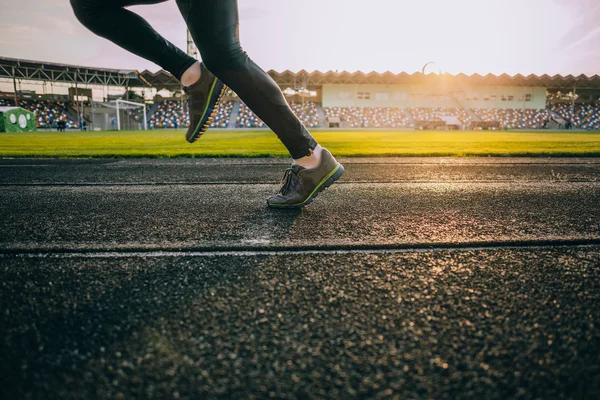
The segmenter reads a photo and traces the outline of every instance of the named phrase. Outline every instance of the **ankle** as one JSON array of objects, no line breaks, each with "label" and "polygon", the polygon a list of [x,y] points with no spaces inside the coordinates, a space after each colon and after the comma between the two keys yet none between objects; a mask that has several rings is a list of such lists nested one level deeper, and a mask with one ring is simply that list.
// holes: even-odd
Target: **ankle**
[{"label": "ankle", "polygon": [[200,79],[201,73],[200,63],[196,62],[186,70],[183,74],[181,78],[181,82],[183,86],[188,87],[194,84]]},{"label": "ankle", "polygon": [[299,166],[309,169],[317,167],[320,163],[323,148],[318,144],[312,151],[310,155],[303,157],[299,159],[293,159],[293,163]]}]

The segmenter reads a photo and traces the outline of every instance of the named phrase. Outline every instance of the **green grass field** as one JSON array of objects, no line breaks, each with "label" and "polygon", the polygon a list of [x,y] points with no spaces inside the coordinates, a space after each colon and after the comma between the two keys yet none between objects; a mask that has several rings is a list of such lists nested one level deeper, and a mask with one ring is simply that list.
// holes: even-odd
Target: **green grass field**
[{"label": "green grass field", "polygon": [[[189,144],[184,140],[185,131],[163,131],[75,132],[0,133],[0,157],[272,157],[289,156],[272,131],[229,131],[211,130],[194,144]],[[493,132],[407,131],[317,131],[312,132],[318,141],[338,156],[600,156],[600,133],[572,132]]]}]

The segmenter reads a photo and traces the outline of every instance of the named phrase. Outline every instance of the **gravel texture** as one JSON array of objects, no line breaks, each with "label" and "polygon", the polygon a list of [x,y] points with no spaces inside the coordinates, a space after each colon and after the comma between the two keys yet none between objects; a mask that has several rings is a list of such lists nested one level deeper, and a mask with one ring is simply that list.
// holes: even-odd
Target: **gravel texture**
[{"label": "gravel texture", "polygon": [[[29,184],[77,184],[81,185],[124,184],[136,185],[145,184],[197,184],[218,182],[229,183],[279,183],[285,169],[289,164],[289,160],[275,159],[135,159],[120,160],[82,159],[0,159],[0,185]],[[346,168],[346,173],[341,183],[358,182],[487,182],[600,182],[600,159],[578,158],[483,158],[353,158],[341,160]]]},{"label": "gravel texture", "polygon": [[110,249],[139,248],[162,249],[232,247],[365,246],[385,244],[423,244],[552,239],[599,239],[600,232],[600,183],[541,183],[373,183],[335,185],[320,195],[314,204],[301,211],[273,210],[267,208],[265,198],[279,189],[275,184],[237,185],[162,186],[2,187],[0,197],[0,248],[33,249],[90,248]]},{"label": "gravel texture", "polygon": [[285,255],[234,257],[87,259],[4,257],[0,259],[1,327],[3,398],[301,398],[583,398],[599,398],[600,389],[600,247],[470,251],[444,251],[402,254]]},{"label": "gravel texture", "polygon": [[[4,160],[0,160],[0,399],[279,398],[591,399],[600,397],[600,166],[598,159],[346,159],[347,175],[304,211],[270,211],[263,201],[275,190],[286,160]],[[509,243],[551,241],[586,241],[592,245],[514,248]],[[400,252],[368,252],[379,246],[414,248]],[[445,245],[474,248],[442,249]]]}]

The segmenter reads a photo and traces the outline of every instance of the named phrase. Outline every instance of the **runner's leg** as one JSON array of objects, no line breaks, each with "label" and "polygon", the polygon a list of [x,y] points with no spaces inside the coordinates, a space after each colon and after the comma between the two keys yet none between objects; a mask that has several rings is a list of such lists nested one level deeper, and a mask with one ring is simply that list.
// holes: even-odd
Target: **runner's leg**
[{"label": "runner's leg", "polygon": [[270,76],[254,63],[242,49],[239,40],[239,20],[237,0],[176,0],[182,14],[202,56],[203,62],[210,71],[226,85],[233,89],[258,117],[262,119],[277,135],[295,160],[311,155],[317,144],[306,128],[292,111],[280,89]]},{"label": "runner's leg", "polygon": [[76,16],[82,24],[99,36],[107,39],[127,50],[162,67],[180,80],[184,72],[197,61],[168,41],[157,32],[139,15],[124,8],[132,5],[153,4],[160,3],[167,0],[70,0]]}]

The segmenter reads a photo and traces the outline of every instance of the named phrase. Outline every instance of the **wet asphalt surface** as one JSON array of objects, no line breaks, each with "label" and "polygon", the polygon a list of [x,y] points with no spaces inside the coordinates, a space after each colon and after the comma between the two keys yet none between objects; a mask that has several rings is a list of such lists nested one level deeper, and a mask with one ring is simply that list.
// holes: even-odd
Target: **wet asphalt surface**
[{"label": "wet asphalt surface", "polygon": [[346,176],[303,211],[273,211],[265,208],[264,198],[275,191],[286,164],[281,160],[0,160],[0,398],[499,398],[600,398],[600,159],[464,159],[345,159]]}]

